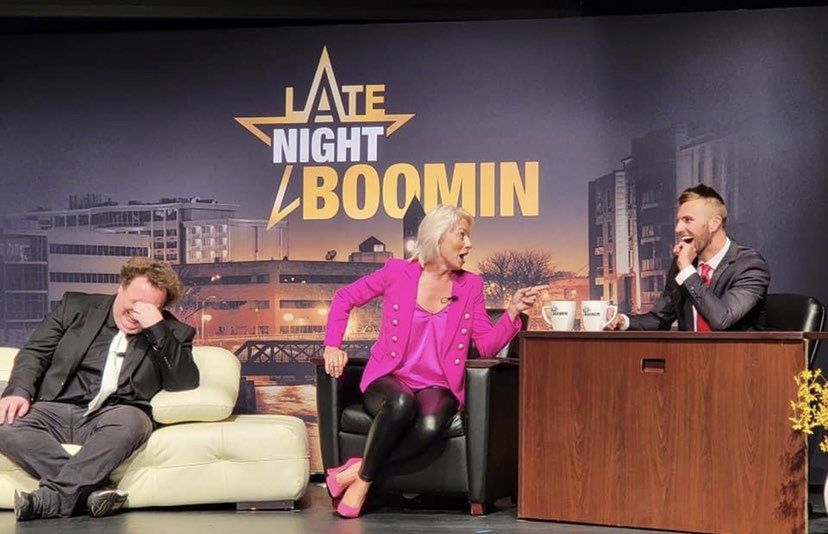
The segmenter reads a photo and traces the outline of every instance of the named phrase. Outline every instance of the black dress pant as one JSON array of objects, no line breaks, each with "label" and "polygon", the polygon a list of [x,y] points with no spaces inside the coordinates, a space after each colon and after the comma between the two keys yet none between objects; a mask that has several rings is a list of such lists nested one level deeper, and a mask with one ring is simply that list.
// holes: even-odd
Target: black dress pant
[{"label": "black dress pant", "polygon": [[[139,408],[127,405],[105,406],[84,418],[86,407],[56,402],[34,402],[26,416],[15,419],[14,424],[0,424],[0,451],[32,476],[40,480],[40,487],[33,493],[35,513],[42,517],[66,517],[72,515],[78,505],[85,505],[86,497],[94,490],[109,483],[109,474],[149,439],[154,424],[148,414]],[[76,455],[71,455],[62,448],[61,443],[81,445]]]},{"label": "black dress pant", "polygon": [[372,382],[365,391],[363,405],[366,411],[374,418],[366,442],[360,476],[363,480],[373,481],[384,467],[411,458],[439,439],[443,431],[457,411],[459,403],[450,390],[438,386],[414,391],[394,375],[387,375]]}]

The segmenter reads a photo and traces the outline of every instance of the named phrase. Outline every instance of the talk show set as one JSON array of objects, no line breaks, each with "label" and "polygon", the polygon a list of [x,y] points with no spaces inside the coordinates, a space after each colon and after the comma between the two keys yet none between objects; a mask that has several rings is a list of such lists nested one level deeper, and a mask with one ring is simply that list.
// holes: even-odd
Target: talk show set
[{"label": "talk show set", "polygon": [[828,4],[662,8],[561,1],[476,10],[464,5],[286,5],[67,2],[45,5],[12,2],[1,8],[0,164],[0,531],[34,534],[256,532],[360,534],[445,531],[582,534],[828,534],[828,357],[823,350],[828,256],[821,229],[828,227],[828,99]]}]

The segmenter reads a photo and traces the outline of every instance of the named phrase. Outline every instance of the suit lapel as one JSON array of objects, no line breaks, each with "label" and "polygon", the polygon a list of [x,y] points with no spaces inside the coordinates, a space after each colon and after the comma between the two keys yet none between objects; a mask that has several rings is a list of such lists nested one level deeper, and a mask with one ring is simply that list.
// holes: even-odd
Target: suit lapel
[{"label": "suit lapel", "polygon": [[100,331],[102,326],[106,321],[111,310],[115,295],[102,299],[98,305],[90,308],[83,326],[78,336],[78,341],[74,346],[74,351],[71,355],[71,363],[68,375],[72,374],[88,351],[92,343]]},{"label": "suit lapel", "polygon": [[722,260],[717,268],[713,272],[711,279],[710,289],[718,296],[721,292],[717,290],[719,284],[724,278],[726,276],[731,265],[736,259],[738,255],[738,247],[732,239],[730,245]]},{"label": "suit lapel", "polygon": [[128,347],[120,374],[122,377],[131,376],[135,371],[150,349],[150,346],[144,335],[140,334],[130,336],[130,342]]},{"label": "suit lapel", "polygon": [[115,296],[113,295],[101,301],[97,307],[91,308],[80,335],[76,354],[78,362],[86,354],[89,348],[106,321],[111,310]]}]

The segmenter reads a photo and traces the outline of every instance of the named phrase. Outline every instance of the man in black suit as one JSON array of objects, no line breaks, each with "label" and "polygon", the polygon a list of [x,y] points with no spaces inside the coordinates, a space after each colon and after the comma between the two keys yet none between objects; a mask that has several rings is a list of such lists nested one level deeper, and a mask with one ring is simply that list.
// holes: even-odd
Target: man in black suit
[{"label": "man in black suit", "polygon": [[710,187],[700,184],[684,191],[680,197],[675,231],[679,240],[673,249],[675,257],[668,272],[664,291],[648,313],[628,316],[620,313],[605,329],[666,330],[677,320],[679,330],[687,331],[726,330],[761,330],[764,324],[766,296],[770,280],[770,269],[758,251],[731,241],[726,234],[727,209],[720,195]]},{"label": "man in black suit", "polygon": [[[154,427],[149,400],[162,388],[173,391],[195,388],[199,382],[199,373],[192,356],[194,329],[177,321],[165,308],[182,294],[182,285],[176,274],[166,263],[137,257],[126,262],[121,270],[121,283],[115,295],[95,295],[67,292],[58,307],[48,315],[16,357],[7,387],[0,396],[0,451],[41,482],[36,492],[15,492],[14,507],[17,520],[71,516],[86,504],[92,516],[110,515],[122,507],[128,495],[110,486],[109,474],[148,439]],[[64,451],[61,442],[82,445],[74,457]]]}]

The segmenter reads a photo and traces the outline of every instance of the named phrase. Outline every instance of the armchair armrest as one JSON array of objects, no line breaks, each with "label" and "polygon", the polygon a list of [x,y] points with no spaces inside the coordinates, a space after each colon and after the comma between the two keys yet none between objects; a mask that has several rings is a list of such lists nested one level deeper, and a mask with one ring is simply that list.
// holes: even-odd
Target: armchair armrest
[{"label": "armchair armrest", "polygon": [[487,369],[498,366],[509,367],[519,367],[519,358],[489,358],[487,359],[470,359],[466,361],[466,369]]},{"label": "armchair armrest", "polygon": [[[502,354],[498,354],[498,358],[504,357],[515,359],[519,357],[519,348],[518,336],[516,336],[501,350]],[[499,320],[507,310],[504,309],[489,308],[487,312],[493,324]],[[468,359],[480,359],[480,355],[474,342],[472,341],[469,348]],[[521,331],[527,331],[529,320],[527,313],[520,313],[519,317],[521,321]]]},{"label": "armchair armrest", "polygon": [[466,403],[464,415],[467,439],[467,466],[486,466],[486,469],[469,469],[469,501],[478,503],[508,495],[516,495],[518,464],[518,405],[519,361],[514,359],[467,360],[466,373]]},{"label": "armchair armrest", "polygon": [[362,393],[358,387],[367,361],[365,358],[350,358],[342,374],[339,378],[330,377],[325,371],[323,358],[315,357],[310,359],[316,370],[316,392],[318,416],[318,427],[322,458],[325,469],[341,464],[339,445],[340,418],[343,410],[349,405],[362,402]]}]

